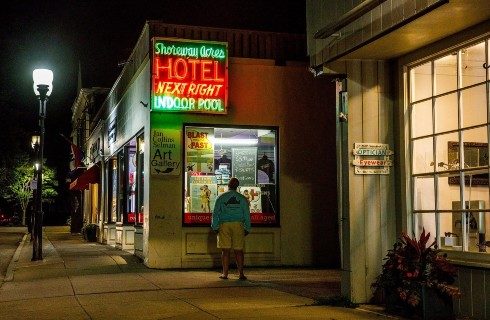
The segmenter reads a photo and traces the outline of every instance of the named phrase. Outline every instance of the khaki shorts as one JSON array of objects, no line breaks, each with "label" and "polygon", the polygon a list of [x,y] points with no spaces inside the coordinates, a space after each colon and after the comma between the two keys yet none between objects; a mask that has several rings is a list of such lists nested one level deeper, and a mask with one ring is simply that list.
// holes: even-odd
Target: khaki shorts
[{"label": "khaki shorts", "polygon": [[217,239],[217,247],[222,249],[226,249],[243,250],[244,246],[244,242],[245,234],[243,224],[240,222],[225,222],[220,225],[218,234]]}]

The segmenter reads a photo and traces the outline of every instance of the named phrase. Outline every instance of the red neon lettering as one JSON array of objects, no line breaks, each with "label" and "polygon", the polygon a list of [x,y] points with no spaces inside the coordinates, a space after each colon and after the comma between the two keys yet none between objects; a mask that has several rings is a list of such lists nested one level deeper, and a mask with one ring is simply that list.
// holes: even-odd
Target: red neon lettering
[{"label": "red neon lettering", "polygon": [[219,66],[218,61],[214,61],[214,80],[218,82],[224,82],[224,78],[219,78],[218,72]]},{"label": "red neon lettering", "polygon": [[189,59],[188,61],[191,66],[192,81],[194,81],[196,80],[197,70],[196,72],[197,64],[201,63],[200,62],[200,60],[193,59]]},{"label": "red neon lettering", "polygon": [[159,58],[155,58],[155,73],[157,78],[161,77],[160,76],[160,72],[165,72],[165,70],[168,74],[168,78],[171,79],[172,77],[172,72],[171,68],[172,64],[172,58],[169,58],[168,60],[168,64],[165,66],[161,66],[160,64],[161,62]]},{"label": "red neon lettering", "polygon": [[204,60],[202,61],[201,62],[201,80],[206,81],[212,81],[213,79],[212,77],[208,77],[208,76],[211,72],[210,66],[212,63],[212,61]]},{"label": "red neon lettering", "polygon": [[[220,65],[218,61],[177,58],[177,59],[170,58],[162,59],[157,57],[155,58],[154,71],[156,78],[161,78],[171,80],[175,79],[178,80],[199,81],[224,82],[224,77],[220,73]],[[160,92],[162,92],[163,88],[159,88]],[[193,88],[195,89],[199,90],[201,88]]]},{"label": "red neon lettering", "polygon": [[[174,69],[175,78],[179,80],[182,80],[186,78],[187,76],[188,70],[186,60],[182,58],[178,58],[175,62]],[[182,67],[182,72],[183,73],[179,74],[179,65],[183,66]],[[173,79],[170,77],[169,75],[169,79]]]}]

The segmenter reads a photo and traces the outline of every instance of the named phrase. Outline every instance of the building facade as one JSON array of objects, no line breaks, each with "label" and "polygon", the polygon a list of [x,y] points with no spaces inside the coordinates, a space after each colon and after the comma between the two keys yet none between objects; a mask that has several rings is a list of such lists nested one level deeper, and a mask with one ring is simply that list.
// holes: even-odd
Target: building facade
[{"label": "building facade", "polygon": [[305,37],[301,35],[171,25],[149,20],[145,25],[130,57],[102,105],[96,122],[92,123],[86,144],[87,171],[73,182],[88,176],[91,169],[100,172],[84,189],[84,205],[89,221],[99,224],[99,241],[133,252],[152,268],[210,267],[219,265],[220,257],[210,225],[211,212],[217,196],[224,191],[231,176],[237,176],[241,182],[240,191],[250,200],[252,231],[246,240],[245,257],[247,266],[289,265],[338,267],[339,263],[337,217],[335,153],[335,113],[334,84],[329,80],[311,78],[306,58]]},{"label": "building facade", "polygon": [[[384,257],[402,231],[418,237],[424,228],[459,269],[458,283],[463,296],[454,302],[455,314],[482,319],[490,319],[490,254],[490,204],[488,143],[489,129],[489,67],[490,5],[488,1],[426,0],[389,0],[381,1],[352,1],[307,1],[307,31],[310,66],[315,76],[326,75],[337,79],[338,103],[338,167],[343,189],[339,191],[339,210],[341,218],[342,291],[356,302],[367,302],[372,296],[371,285],[380,272]],[[394,152],[378,153],[375,169],[367,172],[357,150],[363,145],[368,149],[383,148]]]}]

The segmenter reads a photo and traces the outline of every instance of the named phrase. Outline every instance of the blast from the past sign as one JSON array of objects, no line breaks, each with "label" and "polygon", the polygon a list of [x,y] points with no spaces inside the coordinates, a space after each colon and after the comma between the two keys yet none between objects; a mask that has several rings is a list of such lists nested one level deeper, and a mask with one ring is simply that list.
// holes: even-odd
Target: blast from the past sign
[{"label": "blast from the past sign", "polygon": [[218,114],[223,114],[227,113],[228,67],[228,56],[227,43],[161,38],[154,38],[153,42],[152,57],[152,100],[151,107],[152,111],[175,112],[198,112]]}]

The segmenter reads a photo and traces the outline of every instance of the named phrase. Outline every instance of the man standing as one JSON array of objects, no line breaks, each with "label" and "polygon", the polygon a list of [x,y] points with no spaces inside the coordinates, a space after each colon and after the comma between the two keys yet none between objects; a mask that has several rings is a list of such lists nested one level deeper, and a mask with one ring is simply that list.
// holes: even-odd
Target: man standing
[{"label": "man standing", "polygon": [[221,261],[222,259],[222,273],[220,276],[221,279],[228,279],[228,275],[230,255],[230,250],[233,248],[235,255],[240,280],[246,280],[243,270],[244,262],[244,255],[243,251],[244,243],[244,237],[249,234],[251,228],[249,204],[246,198],[237,191],[239,184],[239,180],[233,176],[228,183],[229,190],[218,197],[216,201],[212,216],[211,229],[218,234],[217,239],[217,247],[222,250]]}]

